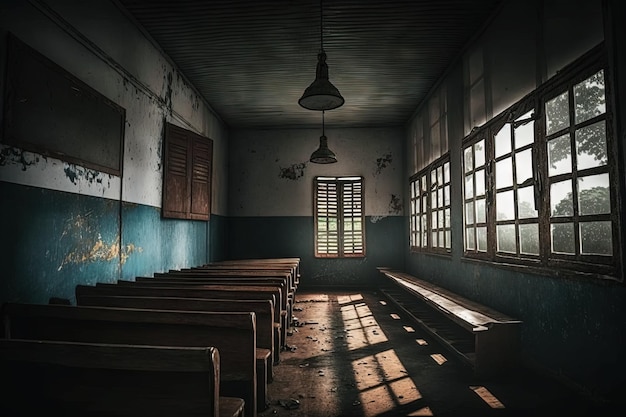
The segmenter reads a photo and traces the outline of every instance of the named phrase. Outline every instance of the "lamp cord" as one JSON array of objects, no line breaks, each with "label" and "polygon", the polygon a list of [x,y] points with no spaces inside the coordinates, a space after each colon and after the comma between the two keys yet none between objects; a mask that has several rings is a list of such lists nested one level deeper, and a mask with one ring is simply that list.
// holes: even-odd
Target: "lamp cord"
[{"label": "lamp cord", "polygon": [[324,116],[325,112],[326,111],[322,110],[322,136],[325,136],[325,129]]},{"label": "lamp cord", "polygon": [[320,38],[321,52],[324,52],[323,45],[323,17],[322,0],[320,0]]}]

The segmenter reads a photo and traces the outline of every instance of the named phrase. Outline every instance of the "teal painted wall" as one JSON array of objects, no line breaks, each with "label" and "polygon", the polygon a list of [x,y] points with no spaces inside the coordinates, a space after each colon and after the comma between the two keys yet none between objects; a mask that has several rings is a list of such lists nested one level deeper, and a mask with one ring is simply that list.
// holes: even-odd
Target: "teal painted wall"
[{"label": "teal painted wall", "polygon": [[322,288],[345,287],[359,289],[378,285],[380,278],[376,267],[382,265],[396,267],[402,267],[404,260],[405,246],[398,236],[402,236],[404,231],[404,221],[402,216],[390,216],[379,219],[366,216],[366,242],[367,254],[366,258],[346,259],[319,259],[314,257],[314,223],[312,217],[275,216],[277,217],[230,217],[228,223],[229,257],[233,259],[242,258],[275,257],[301,257],[301,277],[300,288]]},{"label": "teal painted wall", "polygon": [[162,219],[159,208],[124,203],[121,209],[118,201],[13,184],[0,181],[0,231],[0,263],[3,267],[0,276],[0,301],[47,303],[50,297],[66,298],[74,302],[74,289],[77,284],[92,284],[96,282],[112,282],[118,279],[127,279],[173,268],[193,266],[208,262],[208,233],[210,222]]}]

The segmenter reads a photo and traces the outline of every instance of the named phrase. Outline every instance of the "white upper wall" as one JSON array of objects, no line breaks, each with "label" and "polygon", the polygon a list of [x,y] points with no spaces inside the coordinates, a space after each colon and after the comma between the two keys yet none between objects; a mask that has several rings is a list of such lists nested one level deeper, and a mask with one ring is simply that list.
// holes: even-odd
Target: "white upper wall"
[{"label": "white upper wall", "polygon": [[[35,2],[5,0],[0,3],[0,34],[5,39],[8,31],[112,101],[126,110],[122,178],[98,172],[54,159],[0,145],[0,149],[8,156],[0,167],[0,180],[38,187],[115,199],[157,207],[161,207],[162,173],[162,143],[165,121],[196,132],[213,140],[214,150],[212,213],[227,215],[227,129],[163,53],[143,33],[117,4],[110,0],[51,0]],[[4,71],[6,58],[5,43],[1,42],[0,65]]]},{"label": "white upper wall", "polygon": [[316,164],[309,162],[310,155],[318,148],[321,129],[272,129],[264,130],[244,129],[231,132],[230,143],[230,188],[229,208],[231,216],[313,216],[313,180],[315,176],[364,176],[365,216],[385,217],[392,215],[402,215],[403,175],[403,128],[362,128],[358,129],[326,129],[325,133],[328,138],[328,146],[337,156],[338,162],[333,164]]}]

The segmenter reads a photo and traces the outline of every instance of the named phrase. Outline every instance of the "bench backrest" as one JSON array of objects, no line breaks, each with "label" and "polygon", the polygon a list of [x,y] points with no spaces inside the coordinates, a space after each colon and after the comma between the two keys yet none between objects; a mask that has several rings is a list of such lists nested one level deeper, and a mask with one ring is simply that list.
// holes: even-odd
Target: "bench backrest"
[{"label": "bench backrest", "polygon": [[258,286],[242,286],[217,284],[209,286],[188,285],[172,286],[125,285],[98,283],[94,286],[80,285],[75,286],[76,297],[77,301],[82,294],[86,295],[90,294],[95,295],[131,295],[154,296],[166,296],[190,298],[211,298],[244,299],[256,299],[273,300],[275,307],[275,316],[279,319],[275,320],[280,323],[280,318],[281,310],[287,309],[284,304],[281,290],[278,288]]},{"label": "bench backrest", "polygon": [[255,312],[256,318],[257,348],[264,348],[269,349],[273,352],[275,348],[273,335],[274,307],[270,300],[246,300],[224,299],[201,299],[195,298],[161,297],[121,296],[82,296],[80,305],[89,306],[146,309],[195,311],[216,312]]},{"label": "bench backrest", "polygon": [[28,416],[60,414],[68,416],[103,416],[142,417],[165,416],[219,416],[219,351],[213,347],[174,347],[87,343],[10,339],[0,339],[0,374],[4,380],[0,410],[0,416]]},{"label": "bench backrest", "polygon": [[215,347],[220,351],[222,378],[247,380],[255,377],[256,321],[255,313],[249,312],[211,312],[177,311],[40,304],[6,303],[1,307],[5,338],[59,340],[80,342],[115,343],[145,345]]}]

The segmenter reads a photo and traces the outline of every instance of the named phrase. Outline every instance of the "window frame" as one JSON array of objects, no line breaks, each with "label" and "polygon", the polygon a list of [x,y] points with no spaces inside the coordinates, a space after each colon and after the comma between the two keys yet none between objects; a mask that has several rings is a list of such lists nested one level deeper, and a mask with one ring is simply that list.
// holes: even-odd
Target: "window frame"
[{"label": "window frame", "polygon": [[[364,176],[315,176],[313,183],[314,238],[314,258],[338,259],[355,258],[364,258],[366,254],[365,207]],[[326,197],[327,203],[331,205],[326,212],[336,210],[336,242],[337,250],[334,254],[330,249],[322,250],[324,240],[329,247],[332,247],[333,239],[319,239],[324,231],[319,228],[321,206],[320,188],[322,184],[335,186],[334,197],[331,188],[331,195]],[[358,238],[352,246],[348,244],[350,233],[346,228],[346,215],[349,211],[358,214],[348,217],[357,218],[360,225],[360,246]],[[349,252],[348,247],[354,248],[361,248],[360,252]],[[333,234],[327,229],[326,237]]]},{"label": "window frame", "polygon": [[[531,267],[542,273],[561,276],[578,276],[623,281],[622,261],[621,212],[618,200],[620,193],[619,168],[620,160],[614,130],[611,74],[602,43],[554,77],[505,111],[489,121],[482,127],[471,132],[462,142],[461,152],[463,207],[463,240],[464,258],[490,261],[500,265]],[[516,180],[513,174],[513,184],[510,188],[514,193],[515,219],[499,223],[496,217],[496,180],[495,163],[517,152],[511,143],[511,153],[495,158],[496,133],[516,123],[517,118],[531,111],[534,125],[534,142],[520,149],[532,149],[531,159],[533,167],[532,178],[524,186],[533,185],[538,233],[538,253],[532,256],[520,253],[520,234],[516,228],[516,253],[498,252],[496,228],[498,224],[514,224],[517,228],[520,224],[533,223],[535,218],[529,221],[519,219]],[[468,249],[467,243],[466,192],[466,170],[465,151],[482,139],[486,140],[486,152],[487,222],[487,250],[483,252]],[[579,213],[575,202],[572,216],[555,220],[551,215],[551,184],[570,179],[572,184],[572,200],[577,200],[576,188],[579,170],[583,172],[581,177],[605,173],[609,176],[608,187],[610,194],[610,213],[598,215],[587,215]],[[605,127],[606,165],[578,170],[573,161],[571,173],[549,176],[549,141],[566,135],[570,142],[570,153],[575,154],[576,132],[585,127],[592,126],[603,121]],[[573,88],[596,75],[600,70],[604,74],[604,112],[578,123],[574,120],[574,104],[569,102],[568,115],[571,125],[547,134],[546,129],[546,103],[565,92],[572,102],[574,98]],[[604,255],[582,254],[579,238],[582,229],[574,229],[586,220],[592,221],[597,219],[611,222],[612,254]],[[554,251],[551,242],[551,224],[568,221],[572,222],[575,235],[575,255],[560,254]],[[512,171],[515,172],[515,165],[512,161]]]},{"label": "window frame", "polygon": [[[419,252],[451,255],[451,234],[451,199],[450,194],[451,186],[450,163],[450,155],[448,152],[409,178],[410,209],[409,224],[409,243],[410,251],[415,253]],[[437,243],[434,242],[434,233],[437,233]],[[441,235],[443,238],[443,245],[439,244]],[[432,201],[435,194],[435,202]],[[436,225],[434,215],[437,219]]]}]

